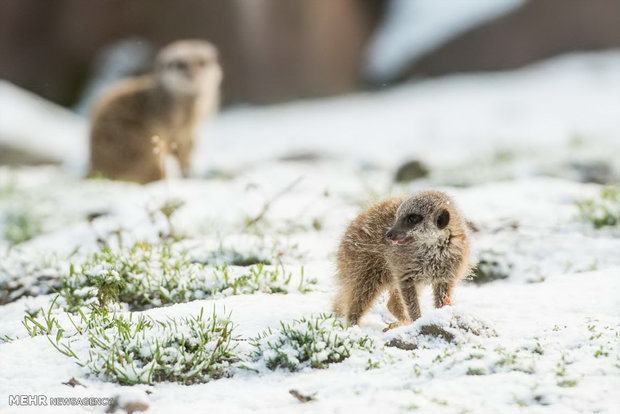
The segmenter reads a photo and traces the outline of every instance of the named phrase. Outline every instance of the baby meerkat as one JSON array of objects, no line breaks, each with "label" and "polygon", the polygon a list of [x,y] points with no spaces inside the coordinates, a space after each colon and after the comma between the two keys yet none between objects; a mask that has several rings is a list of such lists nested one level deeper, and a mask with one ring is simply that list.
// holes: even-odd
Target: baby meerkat
[{"label": "baby meerkat", "polygon": [[124,80],[109,88],[97,102],[92,113],[90,137],[90,175],[145,183],[165,178],[165,157],[172,154],[178,161],[184,178],[190,175],[191,157],[195,140],[195,130],[200,119],[206,118],[217,110],[219,105],[219,89],[222,77],[222,71],[218,61],[217,49],[208,42],[200,40],[181,40],[166,46],[158,53],[153,74]]},{"label": "baby meerkat", "polygon": [[339,289],[334,305],[336,312],[347,317],[350,324],[356,324],[382,291],[388,290],[390,294],[387,307],[399,322],[390,325],[387,329],[414,321],[421,316],[418,294],[422,286],[429,284],[433,286],[435,307],[441,307],[452,303],[452,291],[457,281],[465,276],[468,270],[469,247],[465,228],[466,224],[449,196],[439,191],[424,191],[407,198],[394,198],[375,205],[363,212],[350,224],[341,241],[338,252],[338,280]]}]

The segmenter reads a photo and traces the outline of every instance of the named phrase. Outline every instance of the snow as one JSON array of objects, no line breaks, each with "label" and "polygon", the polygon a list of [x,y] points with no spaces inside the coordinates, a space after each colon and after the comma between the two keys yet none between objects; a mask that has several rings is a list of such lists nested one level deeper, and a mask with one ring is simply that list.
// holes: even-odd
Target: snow
[{"label": "snow", "polygon": [[[564,146],[577,136],[589,142],[585,152],[620,148],[618,105],[620,93],[620,52],[614,51],[598,54],[570,55],[542,62],[520,70],[486,74],[460,75],[414,83],[375,94],[358,94],[327,100],[320,100],[263,108],[236,108],[223,113],[216,122],[206,128],[196,159],[198,170],[204,165],[239,170],[265,160],[292,154],[315,153],[364,161],[370,164],[392,165],[413,156],[431,163],[462,163],[464,158],[481,157],[505,148],[527,152],[532,146],[540,150],[539,156],[570,150]],[[247,130],[252,130],[252,144],[249,148]]]},{"label": "snow", "polygon": [[[0,412],[104,412],[106,407],[9,407],[8,394],[40,394],[52,397],[119,397],[120,403],[149,402],[149,412],[416,412],[535,413],[615,412],[620,404],[619,338],[620,332],[620,227],[596,228],[580,219],[576,202],[599,195],[602,185],[575,181],[574,159],[607,162],[616,178],[620,170],[620,51],[565,56],[512,72],[449,77],[407,85],[389,91],[261,108],[233,108],[204,129],[196,157],[196,179],[173,179],[144,186],[98,180],[82,180],[79,173],[86,142],[86,121],[4,83],[0,84],[0,144],[13,144],[55,155],[65,163],[62,167],[0,169],[0,224],[7,211],[27,211],[42,221],[42,234],[11,248],[0,237],[0,280],[24,273],[23,284],[34,283],[46,265],[56,271],[97,251],[97,238],[115,240],[118,229],[124,246],[143,239],[157,244],[160,232],[169,232],[168,223],[158,210],[168,199],[184,201],[171,220],[175,232],[187,238],[175,246],[199,260],[216,251],[233,252],[279,259],[288,272],[318,280],[310,292],[223,294],[139,312],[154,319],[184,318],[201,312],[230,315],[237,338],[244,340],[304,317],[330,311],[337,242],[348,222],[370,201],[434,186],[448,192],[479,230],[472,234],[473,258],[490,249],[499,253],[508,278],[483,284],[464,282],[457,286],[453,306],[433,310],[429,291],[423,293],[421,320],[385,333],[382,328],[394,320],[386,309],[383,296],[357,326],[349,329],[351,339],[366,335],[375,343],[373,350],[354,349],[350,358],[322,369],[237,371],[230,377],[188,386],[172,383],[126,387],[103,381],[55,350],[44,336],[29,337],[22,323],[26,312],[48,307],[53,295],[25,297],[0,307]],[[430,165],[430,177],[405,185],[392,184],[393,173],[401,161],[417,158]],[[300,176],[300,182],[274,202],[253,229],[245,228],[246,219],[258,216],[265,203]],[[422,333],[427,325],[436,325],[456,336],[454,342]],[[280,161],[281,157],[305,152],[320,154],[317,160]],[[408,350],[383,345],[395,338],[416,343],[416,349]],[[289,394],[291,388],[316,399],[303,404]],[[75,352],[88,355],[88,341],[77,342]],[[239,341],[239,352],[250,352],[248,341]],[[86,387],[62,385],[74,377]],[[93,212],[106,214],[89,223],[85,218]]]},{"label": "snow", "polygon": [[420,57],[470,29],[507,13],[522,5],[526,0],[468,0],[464,1],[436,0],[391,0],[386,15],[377,31],[374,35],[367,52],[366,74],[370,80],[378,83],[389,81],[399,74],[406,66],[414,63]]},{"label": "snow", "polygon": [[69,111],[54,105],[35,95],[25,91],[3,80],[0,80],[0,144],[8,144],[19,149],[25,149],[35,154],[61,161],[69,160],[76,163],[69,165],[75,169],[83,168],[87,161],[87,142],[84,138],[87,126],[85,120]]}]

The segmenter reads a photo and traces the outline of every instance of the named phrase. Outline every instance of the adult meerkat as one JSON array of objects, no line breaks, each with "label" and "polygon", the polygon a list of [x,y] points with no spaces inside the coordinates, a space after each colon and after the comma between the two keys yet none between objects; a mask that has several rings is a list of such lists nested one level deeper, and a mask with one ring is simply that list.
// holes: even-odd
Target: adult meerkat
[{"label": "adult meerkat", "polygon": [[166,46],[158,53],[153,74],[124,80],[111,87],[98,101],[93,110],[90,135],[90,175],[145,183],[165,178],[165,159],[169,154],[177,158],[184,178],[190,175],[191,157],[195,140],[195,130],[199,120],[207,117],[215,112],[219,105],[219,88],[222,77],[222,71],[218,61],[217,49],[208,42],[200,40],[181,40]]},{"label": "adult meerkat", "polygon": [[424,191],[407,198],[394,198],[375,205],[363,212],[350,224],[341,241],[338,252],[338,273],[337,278],[339,289],[334,305],[336,312],[347,317],[350,324],[356,324],[382,291],[389,290],[390,296],[387,304],[388,310],[399,320],[385,329],[414,321],[421,316],[418,295],[421,287],[429,284],[433,285],[435,307],[441,307],[452,303],[452,291],[457,281],[465,276],[468,270],[469,247],[464,220],[459,213],[452,199],[445,194],[437,191]]}]

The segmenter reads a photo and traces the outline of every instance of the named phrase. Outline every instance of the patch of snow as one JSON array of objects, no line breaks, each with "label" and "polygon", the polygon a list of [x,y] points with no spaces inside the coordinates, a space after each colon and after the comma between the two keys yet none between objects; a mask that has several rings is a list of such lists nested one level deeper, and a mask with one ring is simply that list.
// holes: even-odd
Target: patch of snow
[{"label": "patch of snow", "polygon": [[[597,149],[597,155],[620,148],[620,70],[620,51],[566,55],[513,71],[481,74],[456,75],[404,85],[388,91],[301,102],[262,108],[230,108],[203,129],[194,159],[197,173],[213,167],[242,172],[256,163],[295,153],[309,152],[366,162],[370,165],[394,165],[411,157],[424,160],[432,166],[460,165],[464,161],[482,157],[506,148],[516,151],[540,150],[548,163],[550,155],[577,138],[588,141],[586,148]],[[322,174],[320,167],[315,173]]]},{"label": "patch of snow", "polygon": [[471,0],[461,1],[439,0],[390,0],[384,19],[371,40],[367,53],[365,73],[370,80],[377,83],[389,81],[399,74],[407,65],[411,65],[420,57],[470,29],[508,13],[524,4],[526,0]]},{"label": "patch of snow", "polygon": [[88,159],[87,152],[87,125],[84,119],[73,113],[20,88],[6,81],[0,80],[0,143],[13,147],[26,150],[38,155],[64,162],[74,171],[84,171]]}]

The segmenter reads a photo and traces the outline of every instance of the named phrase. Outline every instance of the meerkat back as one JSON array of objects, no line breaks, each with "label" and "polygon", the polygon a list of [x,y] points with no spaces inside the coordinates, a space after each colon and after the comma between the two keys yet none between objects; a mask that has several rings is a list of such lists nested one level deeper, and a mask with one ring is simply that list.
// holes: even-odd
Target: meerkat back
[{"label": "meerkat back", "polygon": [[90,145],[90,175],[95,177],[100,176],[112,179],[145,183],[163,178],[164,173],[159,155],[157,151],[157,130],[156,121],[152,119],[149,99],[149,95],[154,88],[155,80],[150,76],[123,80],[109,88],[96,103],[91,116]]}]

